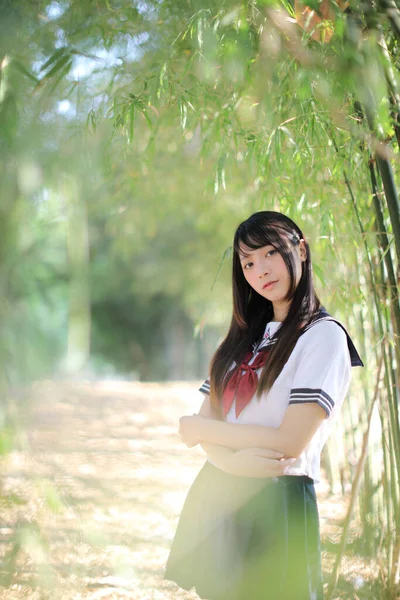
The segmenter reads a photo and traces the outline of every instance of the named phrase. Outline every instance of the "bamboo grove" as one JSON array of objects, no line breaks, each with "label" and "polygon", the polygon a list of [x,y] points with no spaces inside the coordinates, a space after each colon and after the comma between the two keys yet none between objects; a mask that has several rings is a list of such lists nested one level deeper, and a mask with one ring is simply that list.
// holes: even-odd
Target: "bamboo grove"
[{"label": "bamboo grove", "polygon": [[[156,257],[163,256],[151,282],[140,271],[132,294],[143,295],[143,306],[165,289],[173,311],[179,302],[194,331],[213,330],[213,343],[229,311],[226,298],[230,232],[241,217],[265,206],[287,212],[309,232],[319,289],[328,308],[334,310],[356,335],[366,367],[355,382],[340,425],[323,458],[331,489],[342,491],[350,500],[330,564],[326,599],[335,599],[344,556],[351,549],[363,556],[373,574],[371,588],[374,598],[396,598],[400,590],[400,436],[399,413],[400,349],[400,209],[398,193],[400,139],[400,8],[395,0],[292,3],[285,1],[200,2],[192,1],[136,2],[118,1],[19,2],[3,4],[0,62],[1,244],[1,320],[5,330],[1,384],[5,397],[24,369],[9,363],[17,344],[27,363],[34,359],[28,341],[14,336],[20,317],[15,304],[31,293],[30,280],[48,281],[41,239],[52,247],[51,274],[58,273],[57,299],[73,287],[76,306],[69,307],[67,345],[81,348],[77,361],[90,355],[90,320],[95,323],[95,307],[124,286],[104,272],[105,257],[112,254],[126,274],[131,261],[144,265],[157,240],[167,240]],[[40,161],[42,194],[38,203],[38,188],[22,186],[18,163],[31,164]],[[177,263],[167,252],[169,236],[184,237]],[[183,292],[174,273],[181,263],[187,288]],[[37,224],[32,240],[20,245],[32,222]],[[56,109],[63,100],[68,108],[64,119]],[[30,307],[23,318],[37,320]],[[195,255],[202,254],[204,266],[199,265]],[[76,315],[81,328],[73,329]],[[44,299],[35,296],[36,308]]]}]

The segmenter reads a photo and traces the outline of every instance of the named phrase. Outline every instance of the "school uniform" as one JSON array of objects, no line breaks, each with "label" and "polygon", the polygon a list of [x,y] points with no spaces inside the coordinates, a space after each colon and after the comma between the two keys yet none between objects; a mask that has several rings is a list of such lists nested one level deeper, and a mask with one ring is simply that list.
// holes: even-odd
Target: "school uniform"
[{"label": "school uniform", "polygon": [[[258,398],[254,395],[243,401],[247,391],[239,389],[245,380],[260,374],[263,368],[257,368],[261,357],[275,342],[274,336],[282,323],[268,322],[261,342],[254,346],[242,370],[233,365],[235,372],[230,381],[231,391],[227,390],[223,400],[224,419],[229,423],[254,424],[278,428],[288,407],[295,404],[316,403],[325,411],[326,417],[308,445],[284,476],[264,479],[230,475],[220,469],[208,459],[190,489],[182,511],[166,568],[165,578],[172,580],[185,589],[195,588],[200,597],[209,600],[323,600],[318,512],[314,484],[320,480],[320,456],[350,385],[352,366],[362,366],[362,362],[345,328],[322,308],[319,317],[308,326],[299,338],[285,366],[269,391]],[[207,379],[199,390],[208,395],[210,388]]]}]

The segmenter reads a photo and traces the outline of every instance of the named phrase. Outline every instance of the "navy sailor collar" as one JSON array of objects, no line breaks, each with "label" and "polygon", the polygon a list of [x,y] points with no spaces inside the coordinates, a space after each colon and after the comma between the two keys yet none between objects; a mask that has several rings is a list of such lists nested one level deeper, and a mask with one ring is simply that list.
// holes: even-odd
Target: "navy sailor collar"
[{"label": "navy sailor collar", "polygon": [[304,333],[313,326],[317,323],[321,321],[333,321],[342,328],[346,335],[349,352],[351,360],[351,366],[354,367],[359,366],[363,367],[364,365],[354,344],[349,334],[343,325],[329,314],[324,307],[321,307],[318,316],[304,329],[302,333]]}]

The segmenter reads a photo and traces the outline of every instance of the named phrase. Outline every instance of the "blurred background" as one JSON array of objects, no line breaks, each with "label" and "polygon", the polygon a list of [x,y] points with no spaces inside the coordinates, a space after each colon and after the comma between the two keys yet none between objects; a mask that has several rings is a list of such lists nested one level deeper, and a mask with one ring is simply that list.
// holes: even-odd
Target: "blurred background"
[{"label": "blurred background", "polygon": [[[180,413],[197,410],[201,399],[195,388],[207,374],[209,361],[231,320],[230,268],[232,235],[238,223],[259,209],[284,211],[299,224],[311,245],[317,289],[326,308],[348,327],[367,368],[357,370],[343,416],[323,456],[324,565],[326,598],[399,598],[400,539],[399,490],[400,455],[399,402],[400,328],[399,289],[400,213],[397,189],[400,130],[399,60],[400,12],[395,2],[276,1],[114,0],[3,0],[0,4],[0,348],[2,500],[4,525],[0,530],[3,598],[195,598],[162,581],[162,569],[183,497],[202,460],[201,454],[183,452],[174,430]],[[153,506],[145,521],[139,506]],[[85,570],[85,556],[93,553],[93,564]],[[99,507],[107,506],[95,528]],[[133,529],[127,542],[125,522]],[[66,559],[66,546],[77,561]],[[104,549],[117,553],[112,560]],[[122,560],[122,548],[131,548]]]}]

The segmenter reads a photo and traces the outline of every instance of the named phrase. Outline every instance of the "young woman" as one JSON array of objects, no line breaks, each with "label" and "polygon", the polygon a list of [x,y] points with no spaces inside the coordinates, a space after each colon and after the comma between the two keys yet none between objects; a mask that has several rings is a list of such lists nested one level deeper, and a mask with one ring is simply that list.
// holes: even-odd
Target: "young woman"
[{"label": "young woman", "polygon": [[252,215],[237,228],[233,244],[233,315],[228,333],[212,359],[210,377],[199,389],[206,395],[199,414],[180,418],[180,434],[189,448],[199,443],[207,454],[208,459],[189,491],[180,519],[164,576],[186,589],[195,587],[199,597],[211,600],[323,600],[318,513],[314,485],[319,479],[320,454],[349,387],[352,366],[362,366],[362,362],[346,330],[322,308],[313,287],[310,249],[299,227],[285,215],[272,211],[262,211]]}]

